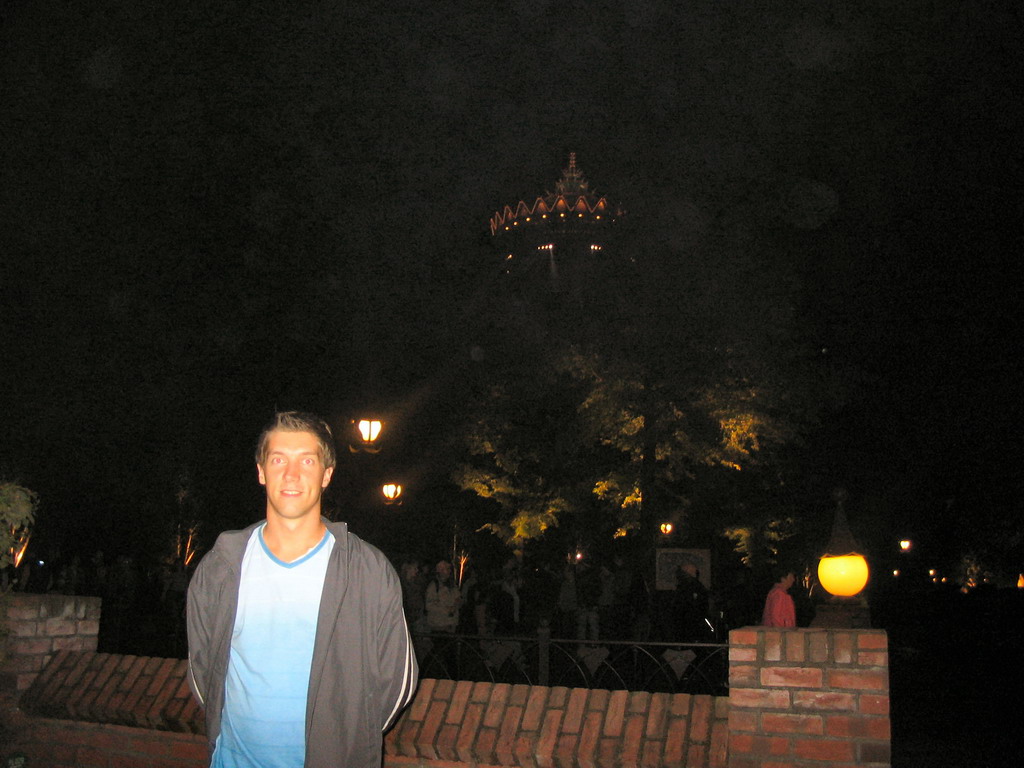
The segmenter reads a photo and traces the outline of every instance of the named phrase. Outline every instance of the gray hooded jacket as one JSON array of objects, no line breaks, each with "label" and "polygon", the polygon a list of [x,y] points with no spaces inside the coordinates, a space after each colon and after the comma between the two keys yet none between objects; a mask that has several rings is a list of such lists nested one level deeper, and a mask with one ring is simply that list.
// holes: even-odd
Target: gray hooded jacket
[{"label": "gray hooded jacket", "polygon": [[[305,768],[379,768],[382,760],[382,733],[392,725],[415,692],[418,670],[402,606],[402,596],[397,574],[381,552],[347,531],[347,524],[325,522],[335,539],[322,592],[307,696]],[[189,682],[204,711],[211,752],[219,735],[231,638],[237,606],[241,564],[247,542],[258,523],[243,530],[223,532],[200,563],[190,583],[188,595]]]}]

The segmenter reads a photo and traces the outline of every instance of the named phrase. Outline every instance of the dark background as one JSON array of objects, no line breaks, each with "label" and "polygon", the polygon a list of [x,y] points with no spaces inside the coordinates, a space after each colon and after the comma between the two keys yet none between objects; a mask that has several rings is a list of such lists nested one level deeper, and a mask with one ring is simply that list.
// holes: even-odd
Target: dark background
[{"label": "dark background", "polygon": [[[249,449],[273,408],[315,408],[339,427],[367,407],[399,413],[407,453],[423,456],[436,444],[428,431],[447,421],[453,377],[478,342],[475,310],[492,289],[499,263],[488,245],[487,219],[499,206],[552,189],[572,150],[594,189],[622,202],[644,236],[637,249],[662,275],[702,268],[705,295],[758,323],[758,300],[784,287],[802,339],[856,380],[851,396],[810,440],[808,470],[850,490],[851,502],[940,548],[964,535],[1015,537],[1020,458],[1015,265],[1020,253],[1020,109],[1017,101],[1019,10],[1013,2],[793,3],[767,9],[760,3],[499,3],[472,10],[455,3],[390,3],[386,8],[256,3],[23,2],[3,5],[0,109],[3,375],[0,467],[43,497],[39,533],[69,546],[140,546],[183,487],[209,520],[205,536],[259,514]],[[681,277],[673,288],[684,306],[698,292]]]}]

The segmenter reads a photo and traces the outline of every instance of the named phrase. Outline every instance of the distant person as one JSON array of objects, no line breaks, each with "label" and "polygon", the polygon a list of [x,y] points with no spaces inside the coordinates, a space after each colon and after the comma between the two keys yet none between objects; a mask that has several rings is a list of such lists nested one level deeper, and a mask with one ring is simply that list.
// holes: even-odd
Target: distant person
[{"label": "distant person", "polygon": [[458,627],[461,598],[458,586],[454,582],[451,563],[446,560],[440,560],[435,567],[435,576],[425,588],[425,604],[427,628],[431,632],[454,633]]},{"label": "distant person", "polygon": [[790,628],[796,626],[796,614],[795,603],[789,592],[795,581],[795,573],[791,570],[785,570],[769,592],[765,604],[762,621],[763,626]]},{"label": "distant person", "polygon": [[278,413],[259,438],[256,459],[259,482],[266,488],[266,519],[241,530],[222,533],[196,570],[188,595],[189,682],[206,715],[206,729],[214,768],[339,768],[379,768],[382,760],[382,736],[414,694],[418,671],[403,611],[399,578],[384,555],[349,532],[345,523],[328,522],[321,515],[321,498],[332,477],[336,462],[332,435],[326,423],[309,413]]}]

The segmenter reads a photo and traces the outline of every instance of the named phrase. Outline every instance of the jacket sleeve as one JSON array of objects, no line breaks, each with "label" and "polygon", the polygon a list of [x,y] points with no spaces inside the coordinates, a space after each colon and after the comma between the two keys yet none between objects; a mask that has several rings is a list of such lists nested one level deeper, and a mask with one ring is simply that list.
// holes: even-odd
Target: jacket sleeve
[{"label": "jacket sleeve", "polygon": [[395,570],[388,565],[382,586],[381,605],[382,612],[378,632],[379,663],[381,691],[381,728],[384,732],[393,725],[401,712],[412,700],[418,681],[418,667],[403,608],[401,589]]},{"label": "jacket sleeve", "polygon": [[209,683],[210,661],[212,656],[211,637],[213,624],[211,611],[215,610],[214,599],[204,565],[206,561],[204,557],[195,571],[189,585],[187,597],[187,626],[189,663],[188,668],[188,681],[193,694],[201,706],[205,707]]}]

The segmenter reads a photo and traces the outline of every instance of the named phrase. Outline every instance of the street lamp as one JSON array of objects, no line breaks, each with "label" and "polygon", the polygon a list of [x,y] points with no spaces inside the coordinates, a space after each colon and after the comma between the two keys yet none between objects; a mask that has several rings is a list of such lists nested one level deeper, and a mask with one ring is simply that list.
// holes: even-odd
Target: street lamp
[{"label": "street lamp", "polygon": [[831,538],[826,551],[819,562],[818,569],[818,578],[823,588],[833,595],[844,597],[854,596],[861,592],[867,583],[869,576],[868,565],[850,531],[844,508],[847,492],[838,488],[834,494],[836,509]]},{"label": "street lamp", "polygon": [[360,419],[351,422],[354,427],[353,441],[349,443],[350,452],[378,453],[381,445],[377,442],[383,428],[383,422],[376,419]]},{"label": "street lamp", "polygon": [[382,493],[385,499],[385,503],[389,505],[400,505],[402,501],[401,497],[403,489],[400,484],[390,483],[382,485]]}]

